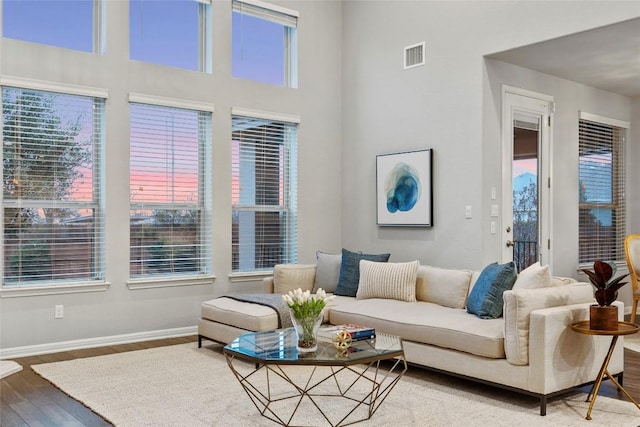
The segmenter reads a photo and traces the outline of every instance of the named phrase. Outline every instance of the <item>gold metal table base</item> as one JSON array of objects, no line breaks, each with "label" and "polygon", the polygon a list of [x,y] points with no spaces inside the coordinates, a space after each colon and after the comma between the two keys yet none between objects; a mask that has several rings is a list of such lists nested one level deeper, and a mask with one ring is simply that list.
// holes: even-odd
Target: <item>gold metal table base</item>
[{"label": "gold metal table base", "polygon": [[623,392],[626,397],[640,410],[640,405],[607,370],[619,336],[637,333],[640,329],[637,325],[626,322],[618,322],[618,330],[595,330],[590,328],[589,321],[582,321],[570,326],[575,331],[584,334],[602,336],[613,336],[607,353],[596,379],[585,401],[590,402],[585,420],[591,420],[591,413],[597,397],[600,387],[605,376],[613,382],[619,390]]},{"label": "gold metal table base", "polygon": [[587,402],[590,402],[586,417],[586,420],[591,420],[591,413],[602,382],[605,376],[614,383],[619,390],[622,391],[629,400],[634,403],[637,408],[640,409],[640,405],[607,370],[608,366],[617,342],[618,336],[614,335],[611,342],[607,355],[599,372],[598,376],[587,397]]},{"label": "gold metal table base", "polygon": [[256,365],[240,359],[236,361],[234,355],[225,353],[226,360],[231,370],[261,415],[281,425],[288,426],[301,422],[300,417],[295,417],[299,409],[304,406],[311,409],[316,418],[311,425],[317,425],[320,420],[331,426],[344,426],[370,419],[405,373],[408,368],[404,356],[396,359],[390,359],[383,363],[392,365],[389,367],[381,366],[381,360],[373,361],[367,364],[341,366],[317,366],[305,365],[306,372],[297,365],[261,364]]}]

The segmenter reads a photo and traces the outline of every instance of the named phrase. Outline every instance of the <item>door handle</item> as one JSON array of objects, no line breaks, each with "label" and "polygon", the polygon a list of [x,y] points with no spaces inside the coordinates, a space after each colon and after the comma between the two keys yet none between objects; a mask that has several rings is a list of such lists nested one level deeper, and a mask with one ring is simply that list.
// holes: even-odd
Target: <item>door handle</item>
[{"label": "door handle", "polygon": [[511,247],[515,246],[515,243],[513,241],[509,240],[506,241],[506,245],[507,247]]}]

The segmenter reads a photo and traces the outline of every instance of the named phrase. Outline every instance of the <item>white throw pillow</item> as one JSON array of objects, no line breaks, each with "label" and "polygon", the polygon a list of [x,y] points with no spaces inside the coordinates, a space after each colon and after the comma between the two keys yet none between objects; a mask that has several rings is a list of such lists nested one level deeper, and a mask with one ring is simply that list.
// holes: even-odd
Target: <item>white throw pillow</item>
[{"label": "white throw pillow", "polygon": [[547,308],[589,302],[593,302],[593,293],[591,285],[584,283],[577,283],[564,286],[557,286],[535,289],[508,290],[503,293],[505,326],[505,353],[508,362],[515,365],[527,365],[529,361],[529,337],[530,315],[532,311]]},{"label": "white throw pillow", "polygon": [[465,270],[447,269],[429,266],[419,266],[416,283],[416,300],[430,302],[443,306],[461,309],[465,307],[466,300],[468,293],[472,275],[471,271]]},{"label": "white throw pillow", "polygon": [[410,302],[416,302],[416,276],[419,262],[415,261],[402,263],[376,262],[365,260],[360,260],[359,268],[360,272],[358,289],[356,295],[356,299],[379,298],[384,298],[393,299]]},{"label": "white throw pillow", "polygon": [[304,291],[308,290],[311,291],[313,287],[316,269],[315,264],[279,264],[274,266],[273,272],[274,284],[274,293],[284,294],[297,289],[300,288]]},{"label": "white throw pillow", "polygon": [[521,289],[532,289],[550,287],[552,284],[550,271],[548,265],[541,266],[539,262],[536,262],[519,273],[512,289],[516,290]]}]

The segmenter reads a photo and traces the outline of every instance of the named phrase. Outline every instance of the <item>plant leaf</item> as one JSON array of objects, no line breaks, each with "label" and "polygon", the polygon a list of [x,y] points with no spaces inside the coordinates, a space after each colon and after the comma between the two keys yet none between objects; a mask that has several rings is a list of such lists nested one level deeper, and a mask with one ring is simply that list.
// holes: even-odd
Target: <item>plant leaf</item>
[{"label": "plant leaf", "polygon": [[585,269],[581,269],[581,271],[589,276],[591,282],[596,288],[601,289],[605,289],[606,287],[606,281],[601,278],[600,276],[593,272],[589,270]]},{"label": "plant leaf", "polygon": [[602,278],[605,283],[611,278],[613,274],[613,270],[612,266],[608,263],[604,262],[598,260],[594,262],[594,269],[596,274],[601,278]]},{"label": "plant leaf", "polygon": [[622,282],[622,280],[626,278],[629,274],[629,273],[623,275],[618,277],[612,281],[607,285],[607,289],[612,289],[610,290],[616,291],[626,284],[628,283],[626,282]]}]

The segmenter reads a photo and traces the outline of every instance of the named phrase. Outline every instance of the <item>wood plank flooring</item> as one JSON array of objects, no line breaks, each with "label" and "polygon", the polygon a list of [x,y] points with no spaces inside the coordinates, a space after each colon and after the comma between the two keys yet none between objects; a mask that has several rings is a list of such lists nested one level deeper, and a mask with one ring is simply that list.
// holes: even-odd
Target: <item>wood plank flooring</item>
[{"label": "wood plank flooring", "polygon": [[[32,427],[41,426],[88,426],[95,427],[112,425],[79,402],[71,398],[35,373],[30,369],[31,365],[130,351],[197,341],[197,336],[192,336],[97,348],[42,355],[15,359],[22,366],[24,370],[0,380],[0,427],[27,426]],[[625,349],[625,364],[624,385],[627,390],[636,400],[640,400],[640,354]],[[625,396],[606,380],[601,389],[600,395],[626,400]],[[587,387],[584,392],[589,392]]]}]

